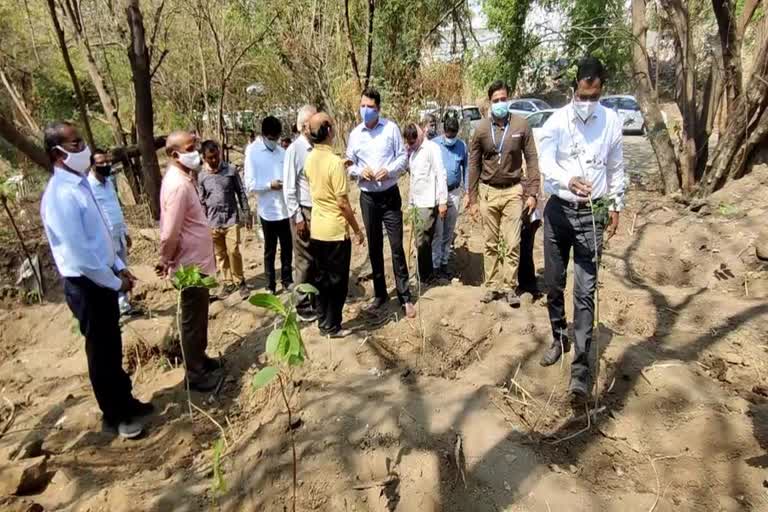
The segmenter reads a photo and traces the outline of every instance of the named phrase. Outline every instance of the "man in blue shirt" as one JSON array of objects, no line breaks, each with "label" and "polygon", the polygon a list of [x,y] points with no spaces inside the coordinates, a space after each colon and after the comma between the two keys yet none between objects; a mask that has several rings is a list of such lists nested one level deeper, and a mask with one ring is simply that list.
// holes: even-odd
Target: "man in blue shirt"
[{"label": "man in blue shirt", "polygon": [[[119,203],[114,180],[112,176],[112,168],[109,155],[104,151],[98,148],[93,151],[92,161],[93,165],[88,176],[88,180],[95,198],[105,216],[108,223],[117,255],[123,263],[127,265],[127,255],[131,242],[124,219],[123,213]],[[133,310],[128,300],[126,293],[119,292],[119,304],[121,315],[130,315]]]},{"label": "man in blue shirt", "polygon": [[408,162],[400,130],[394,122],[380,116],[381,97],[378,91],[369,87],[361,94],[360,111],[362,122],[350,133],[347,150],[348,170],[351,177],[357,180],[361,190],[360,205],[367,236],[369,253],[373,276],[375,297],[369,311],[377,312],[389,300],[384,271],[383,240],[383,228],[386,229],[392,254],[392,260],[398,297],[407,317],[412,318],[416,315],[409,287],[409,275],[403,245],[403,226],[402,201],[397,181]]},{"label": "man in blue shirt", "polygon": [[459,122],[455,117],[450,117],[445,120],[444,127],[444,134],[434,139],[437,143],[441,145],[444,164],[447,174],[448,198],[448,210],[445,218],[437,218],[432,247],[433,268],[439,269],[440,276],[447,279],[451,277],[448,267],[448,263],[452,250],[455,229],[460,211],[462,195],[467,189],[468,154],[466,144],[458,138]]},{"label": "man in blue shirt", "polygon": [[119,319],[118,292],[127,292],[132,289],[135,279],[116,254],[108,222],[98,206],[86,176],[91,163],[91,152],[73,125],[65,122],[54,122],[44,129],[44,145],[53,167],[53,174],[46,187],[41,204],[41,216],[56,266],[63,279],[66,302],[78,321],[85,343],[90,380],[107,429],[116,429],[121,437],[132,438],[141,435],[143,427],[136,419],[152,412],[153,405],[140,402],[133,397],[130,378],[122,367],[122,345]]}]

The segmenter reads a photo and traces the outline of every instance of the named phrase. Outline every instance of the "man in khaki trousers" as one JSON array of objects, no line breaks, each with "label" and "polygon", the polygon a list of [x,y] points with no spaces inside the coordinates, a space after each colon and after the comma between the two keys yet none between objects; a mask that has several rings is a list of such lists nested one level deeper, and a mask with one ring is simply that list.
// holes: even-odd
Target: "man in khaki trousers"
[{"label": "man in khaki trousers", "polygon": [[[503,81],[496,81],[489,87],[488,96],[491,106],[491,115],[478,125],[470,145],[468,207],[475,218],[479,212],[482,216],[485,245],[484,255],[485,289],[483,303],[505,298],[512,307],[519,307],[520,301],[516,289],[517,275],[520,258],[521,219],[523,214],[529,214],[535,210],[540,181],[537,154],[533,134],[526,120],[508,112],[509,88]],[[523,172],[523,162],[527,170]]]}]

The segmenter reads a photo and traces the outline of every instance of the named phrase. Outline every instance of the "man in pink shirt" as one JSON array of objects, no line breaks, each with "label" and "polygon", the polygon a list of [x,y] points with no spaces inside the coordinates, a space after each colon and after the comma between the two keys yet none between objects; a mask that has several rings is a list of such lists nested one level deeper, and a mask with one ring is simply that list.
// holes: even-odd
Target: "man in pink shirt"
[{"label": "man in pink shirt", "polygon": [[[208,223],[197,192],[197,174],[201,166],[201,158],[196,148],[196,138],[192,133],[179,131],[171,133],[167,139],[165,149],[171,160],[164,176],[161,189],[160,250],[160,261],[155,268],[159,276],[171,276],[181,266],[197,266],[203,275],[215,275],[216,271],[213,243]],[[223,377],[220,362],[206,356],[209,300],[208,288],[186,288],[181,295],[181,336],[186,359],[185,364],[190,387],[201,392],[212,391]]]}]

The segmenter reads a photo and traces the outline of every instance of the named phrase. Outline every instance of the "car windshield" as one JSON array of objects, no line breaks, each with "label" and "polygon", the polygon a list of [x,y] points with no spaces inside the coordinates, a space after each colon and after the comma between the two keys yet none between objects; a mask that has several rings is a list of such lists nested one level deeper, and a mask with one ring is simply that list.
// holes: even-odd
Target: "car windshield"
[{"label": "car windshield", "polygon": [[604,107],[609,108],[615,108],[617,103],[617,99],[615,98],[605,98],[600,100],[600,102]]},{"label": "car windshield", "polygon": [[473,121],[482,119],[482,116],[478,107],[472,107],[470,108],[463,108],[463,116],[465,120]]},{"label": "car windshield", "polygon": [[532,103],[540,110],[546,110],[552,108],[547,103],[541,100],[532,100]]},{"label": "car windshield", "polygon": [[510,104],[509,107],[510,110],[533,112],[536,110],[530,102],[526,101],[518,101]]},{"label": "car windshield", "polygon": [[618,103],[618,108],[624,110],[637,111],[641,110],[638,104],[633,98],[621,98]]}]

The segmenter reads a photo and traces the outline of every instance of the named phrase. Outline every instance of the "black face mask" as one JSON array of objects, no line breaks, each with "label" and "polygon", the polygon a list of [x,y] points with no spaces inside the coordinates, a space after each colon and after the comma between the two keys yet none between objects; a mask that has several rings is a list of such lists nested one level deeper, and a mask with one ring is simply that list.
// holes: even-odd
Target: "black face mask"
[{"label": "black face mask", "polygon": [[108,164],[104,165],[94,166],[95,171],[99,174],[105,177],[111,175],[112,171],[112,166]]}]

